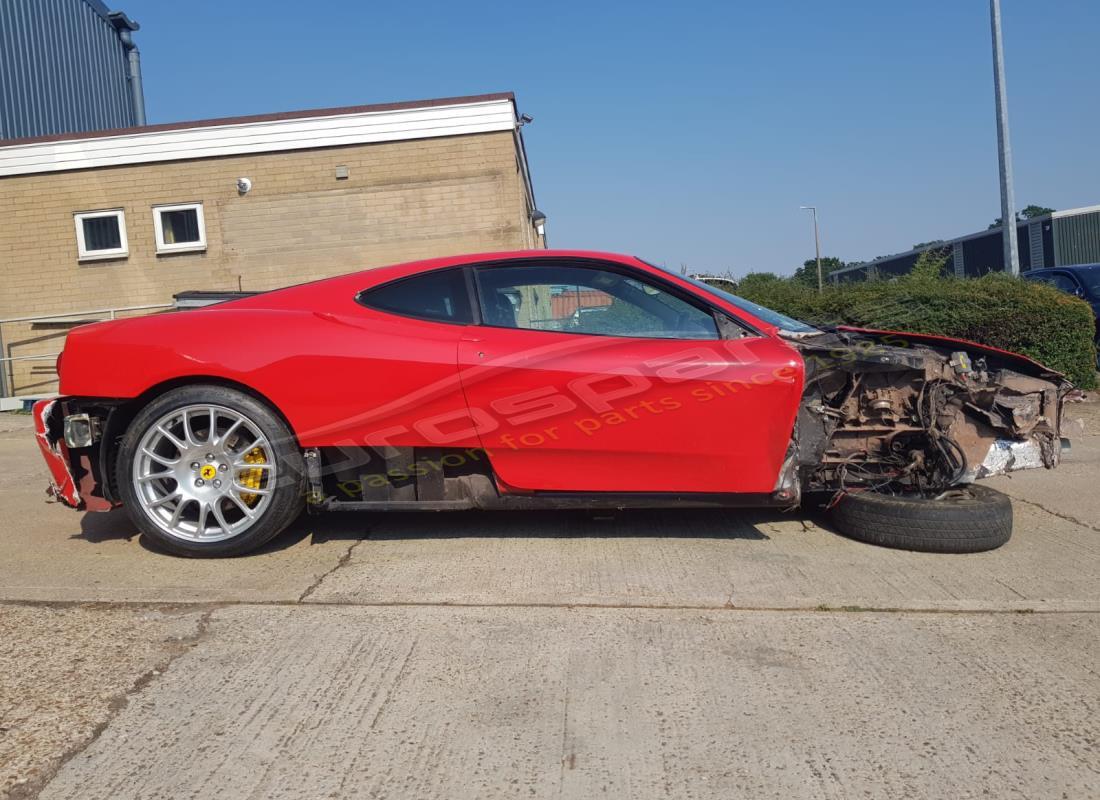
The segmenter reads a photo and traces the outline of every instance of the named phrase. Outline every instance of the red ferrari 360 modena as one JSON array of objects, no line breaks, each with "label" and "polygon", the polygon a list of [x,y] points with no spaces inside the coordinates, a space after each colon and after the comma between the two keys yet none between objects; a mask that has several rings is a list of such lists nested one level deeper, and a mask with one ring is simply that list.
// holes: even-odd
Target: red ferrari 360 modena
[{"label": "red ferrari 360 modena", "polygon": [[1011,509],[1005,497],[973,482],[1009,470],[1058,464],[1060,412],[1069,385],[1062,376],[1022,356],[969,342],[916,334],[837,328],[819,329],[632,257],[578,251],[535,251],[442,258],[360,272],[192,310],[89,325],[71,331],[59,362],[61,396],[35,405],[36,429],[58,499],[79,510],[102,511],[123,504],[138,527],[165,550],[189,556],[229,556],[257,548],[291,523],[303,509],[402,510],[752,506],[794,507],[811,494],[833,505],[837,526],[850,536],[895,547],[955,552],[995,548],[1011,535]]}]

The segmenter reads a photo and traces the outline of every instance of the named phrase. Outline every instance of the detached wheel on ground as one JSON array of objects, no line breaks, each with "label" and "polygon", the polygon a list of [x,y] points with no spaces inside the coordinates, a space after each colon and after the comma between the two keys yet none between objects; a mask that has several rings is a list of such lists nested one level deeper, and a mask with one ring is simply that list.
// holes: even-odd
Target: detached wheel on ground
[{"label": "detached wheel on ground", "polygon": [[267,405],[245,393],[222,386],[198,385],[170,390],[139,411],[120,443],[117,479],[122,500],[132,520],[147,537],[164,550],[189,557],[237,556],[261,546],[288,526],[303,509],[304,485],[303,459],[295,438],[284,421]]},{"label": "detached wheel on ground", "polygon": [[849,493],[842,497],[832,511],[833,520],[841,533],[856,540],[887,547],[924,552],[949,553],[975,553],[994,549],[1006,543],[1011,536],[1013,520],[1011,503],[1006,495],[982,485],[968,485],[954,488],[936,497],[910,497],[886,495],[870,491]]}]

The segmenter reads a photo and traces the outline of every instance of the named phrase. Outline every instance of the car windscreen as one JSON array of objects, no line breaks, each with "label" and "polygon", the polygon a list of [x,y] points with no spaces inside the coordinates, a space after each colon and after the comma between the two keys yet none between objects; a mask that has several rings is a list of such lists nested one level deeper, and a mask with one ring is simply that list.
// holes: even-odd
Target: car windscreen
[{"label": "car windscreen", "polygon": [[1100,298],[1100,265],[1096,265],[1090,267],[1074,270],[1075,275],[1094,297]]},{"label": "car windscreen", "polygon": [[808,324],[710,285],[702,281],[686,276],[679,276],[713,296],[717,297],[730,303],[763,321],[785,331],[800,334],[812,334],[822,332]]}]

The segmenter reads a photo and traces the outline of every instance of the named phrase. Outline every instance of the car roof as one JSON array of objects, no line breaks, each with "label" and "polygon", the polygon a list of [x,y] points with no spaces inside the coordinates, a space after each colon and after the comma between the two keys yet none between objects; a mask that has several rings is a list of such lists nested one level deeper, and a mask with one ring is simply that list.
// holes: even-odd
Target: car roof
[{"label": "car roof", "polygon": [[1038,274],[1043,274],[1058,271],[1066,271],[1070,272],[1085,271],[1091,271],[1100,269],[1100,263],[1086,264],[1069,265],[1031,270],[1023,274],[1025,277]]},{"label": "car roof", "polygon": [[344,293],[351,288],[356,292],[393,280],[426,272],[472,264],[506,261],[519,266],[533,265],[552,259],[579,259],[609,262],[647,269],[653,269],[633,256],[599,251],[556,249],[540,249],[466,254],[426,259],[366,269],[295,285],[277,288],[250,297],[219,304],[218,308],[268,308],[327,294]]},{"label": "car roof", "polygon": [[376,276],[385,275],[385,279],[454,266],[501,261],[515,262],[511,266],[535,265],[536,261],[561,258],[606,261],[625,264],[636,265],[640,262],[636,257],[615,253],[600,251],[564,249],[533,249],[527,250],[475,253],[407,262],[363,271],[357,274],[371,276],[373,282]]}]

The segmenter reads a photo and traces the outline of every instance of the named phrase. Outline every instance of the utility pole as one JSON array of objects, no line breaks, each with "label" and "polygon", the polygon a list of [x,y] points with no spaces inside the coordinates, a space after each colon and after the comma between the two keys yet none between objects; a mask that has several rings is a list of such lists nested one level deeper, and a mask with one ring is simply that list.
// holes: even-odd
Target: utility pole
[{"label": "utility pole", "polygon": [[817,206],[803,206],[799,209],[812,211],[814,227],[815,251],[818,285],[819,293],[823,293],[823,275],[821,262],[817,213]]},{"label": "utility pole", "polygon": [[1005,271],[1017,277],[1020,272],[1011,153],[1004,68],[1000,0],[990,0],[996,105],[1001,204],[1001,212]]}]

